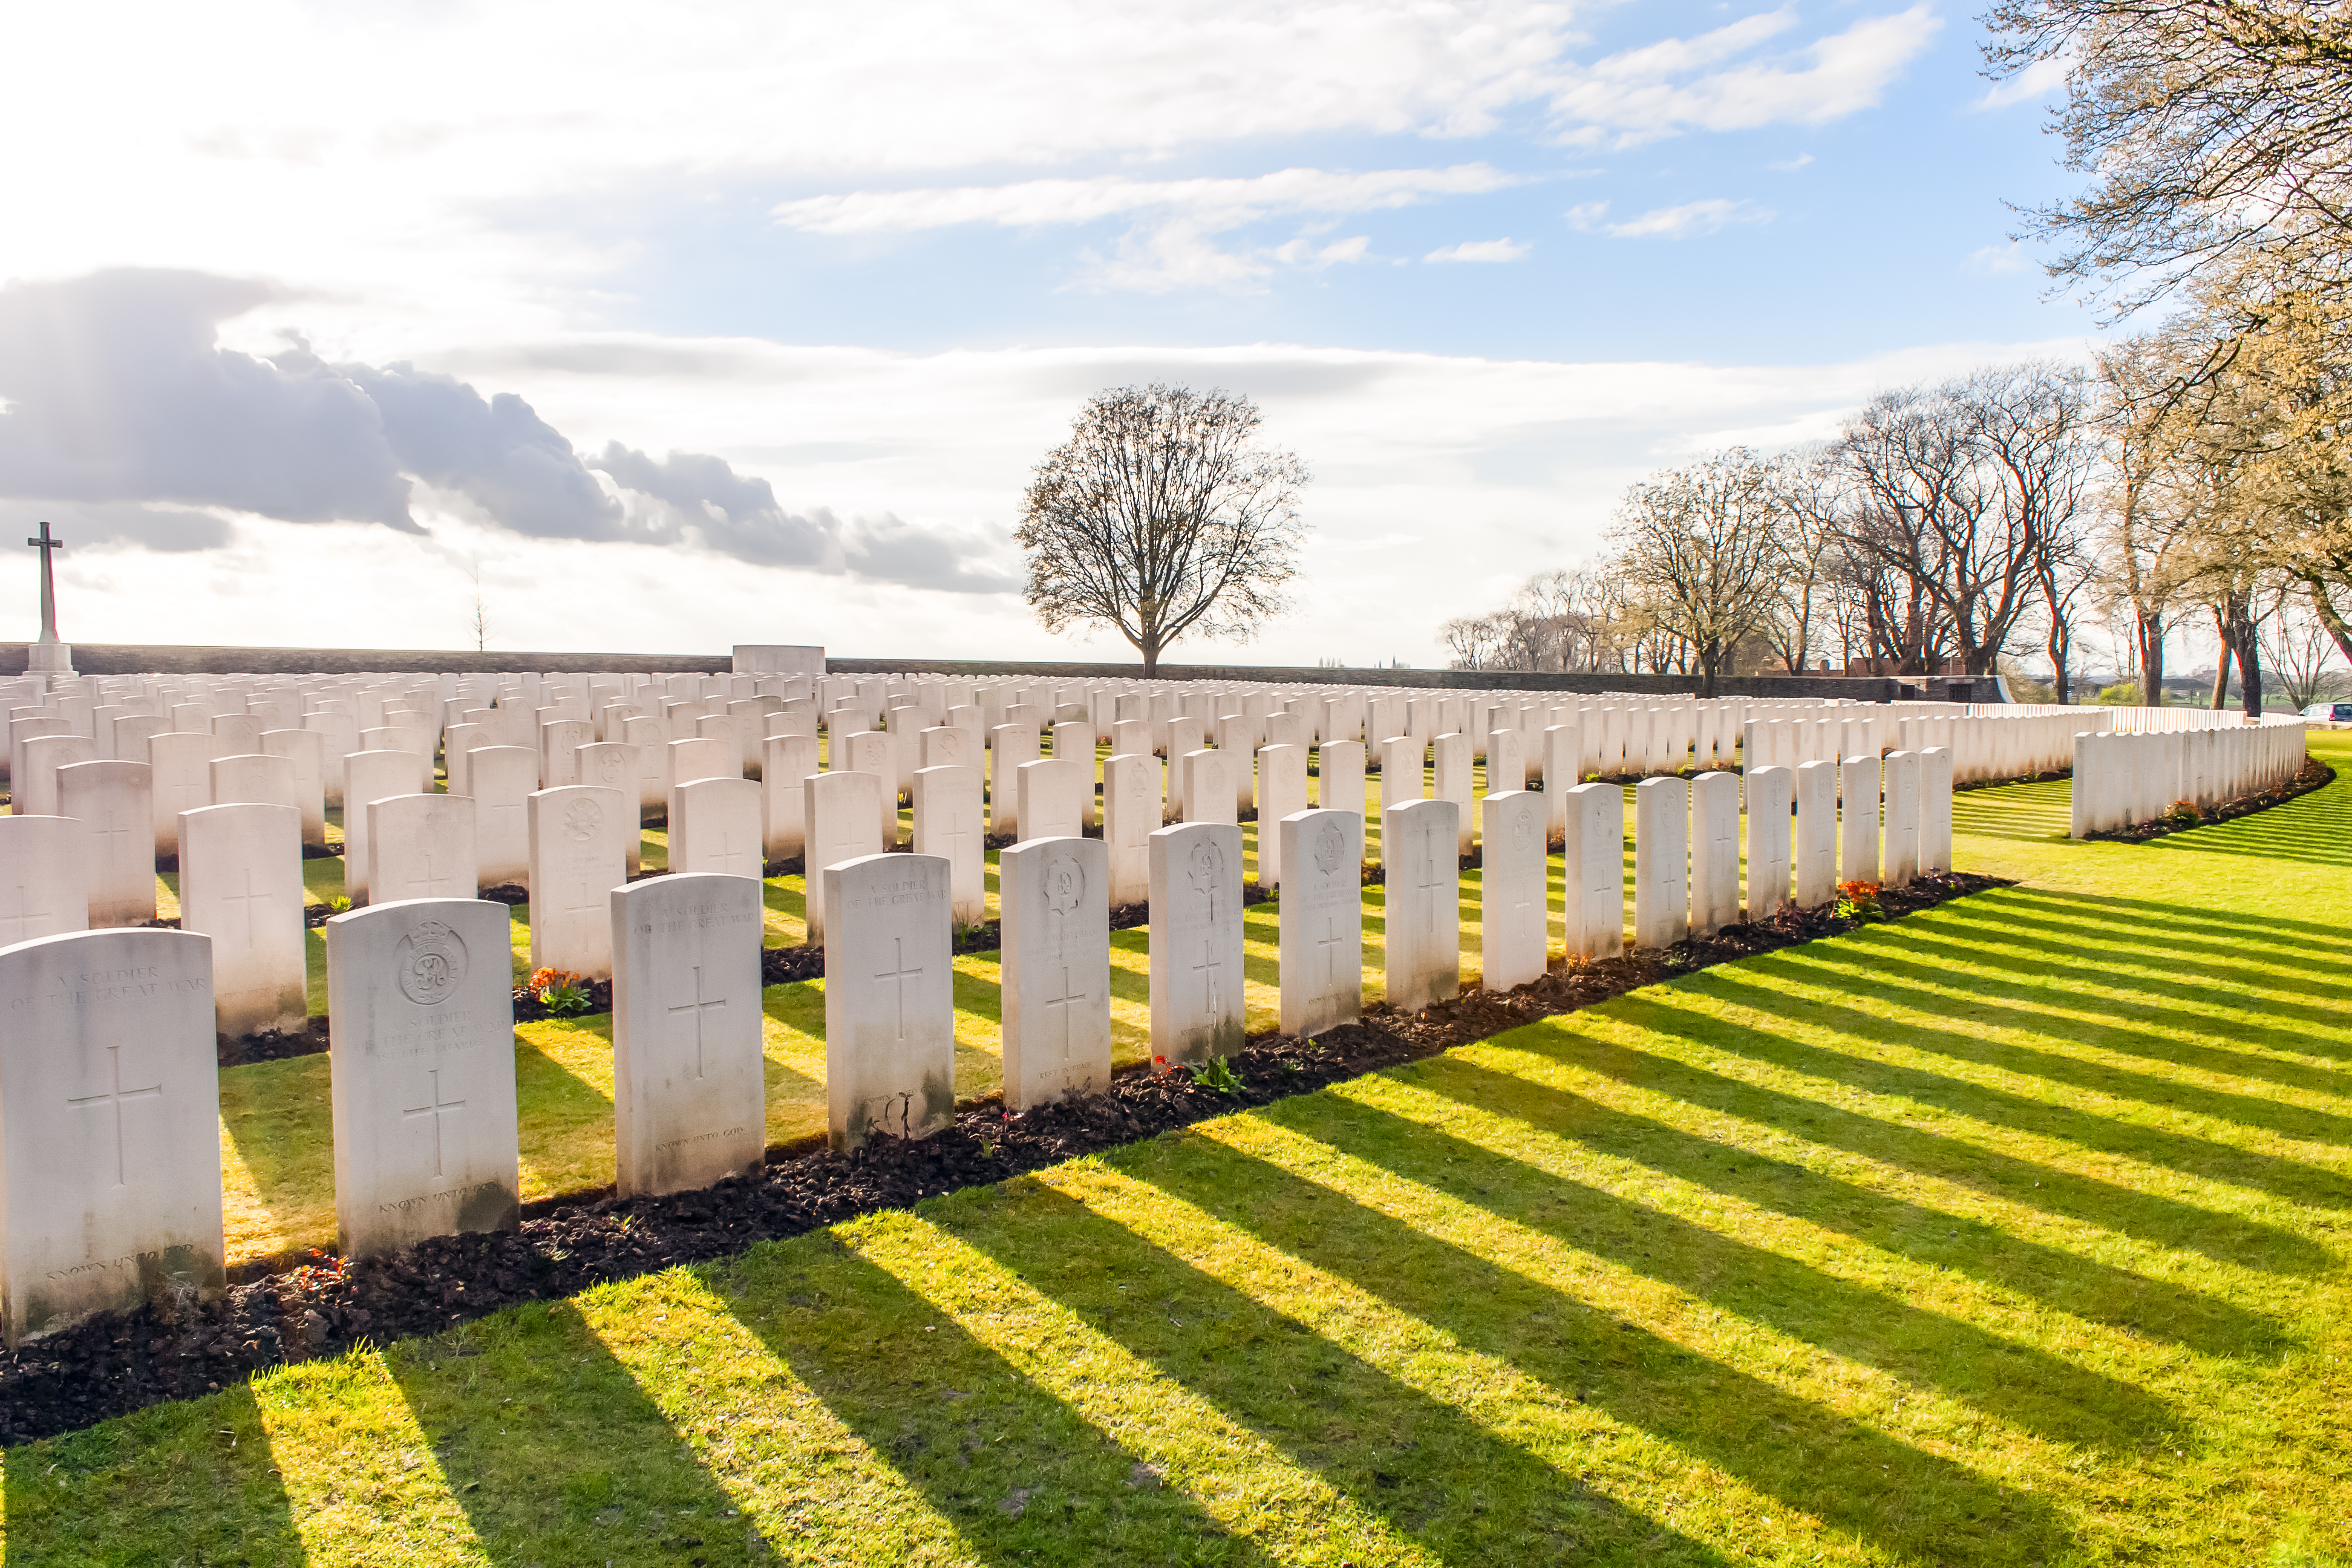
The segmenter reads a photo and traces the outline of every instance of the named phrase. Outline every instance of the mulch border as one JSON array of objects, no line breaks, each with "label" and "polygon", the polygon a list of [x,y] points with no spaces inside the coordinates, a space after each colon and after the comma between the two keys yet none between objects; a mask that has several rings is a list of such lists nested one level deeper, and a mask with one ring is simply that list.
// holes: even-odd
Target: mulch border
[{"label": "mulch border", "polygon": [[2100,830],[2085,835],[2081,841],[2140,844],[2249,816],[2313,793],[2336,781],[2336,769],[2307,756],[2305,763],[2295,778],[2285,784],[2226,802],[2203,813],[2196,822],[2180,822],[2160,819],[2119,829]]},{"label": "mulch border", "polygon": [[[1003,1180],[1444,1051],[1700,969],[1852,931],[1865,921],[1838,915],[1834,905],[1729,927],[1707,938],[1554,970],[1507,994],[1475,990],[1412,1016],[1381,1005],[1310,1041],[1270,1032],[1252,1037],[1229,1063],[1239,1085],[1221,1093],[1180,1071],[1160,1075],[1138,1067],[1116,1076],[1107,1091],[1014,1115],[996,1097],[961,1108],[950,1129],[922,1142],[877,1139],[851,1156],[808,1145],[772,1149],[761,1173],[691,1193],[647,1200],[584,1194],[530,1205],[518,1231],[435,1238],[401,1256],[352,1260],[313,1250],[299,1265],[232,1285],[220,1299],[162,1303],[95,1319],[0,1355],[0,1442],[14,1445],[87,1426],[165,1400],[200,1396],[274,1365],[338,1354],[357,1344],[433,1333],[521,1302],[568,1297],[593,1285],[731,1255],[762,1240],[783,1238],[966,1186]],[[1973,874],[1936,874],[1879,897],[1890,919],[2007,882]]]}]

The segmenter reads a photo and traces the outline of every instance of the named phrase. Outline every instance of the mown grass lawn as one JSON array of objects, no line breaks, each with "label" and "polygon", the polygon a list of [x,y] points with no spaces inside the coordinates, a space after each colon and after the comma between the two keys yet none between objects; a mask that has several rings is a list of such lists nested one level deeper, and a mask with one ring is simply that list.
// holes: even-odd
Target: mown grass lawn
[{"label": "mown grass lawn", "polygon": [[[2352,1299],[2344,1265],[2352,1237],[2352,780],[2271,813],[2142,847],[2065,844],[2063,784],[1970,793],[1958,804],[1959,862],[2021,884],[1835,940],[1704,972],[1433,1059],[1023,1179],[339,1359],[6,1453],[1,1548],[8,1563],[2325,1563],[2352,1545]],[[771,1059],[808,1020],[771,1005]],[[593,1089],[587,1055],[532,1045]]]}]

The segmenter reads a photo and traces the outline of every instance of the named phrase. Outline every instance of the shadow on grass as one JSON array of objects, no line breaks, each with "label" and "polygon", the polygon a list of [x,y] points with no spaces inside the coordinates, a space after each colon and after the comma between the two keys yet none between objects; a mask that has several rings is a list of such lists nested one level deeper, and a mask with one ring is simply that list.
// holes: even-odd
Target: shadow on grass
[{"label": "shadow on grass", "polygon": [[[1352,1102],[1303,1099],[1269,1109],[1268,1119],[1370,1160],[1361,1134],[1371,1131],[1391,1152],[1377,1159],[1385,1168],[1833,1352],[1927,1384],[2055,1440],[2128,1447],[2151,1428],[2179,1424],[2171,1406],[2144,1391],[1996,1334],[1622,1197],[1561,1179],[1446,1132]],[[1987,1279],[2092,1321],[2160,1320],[2189,1293],[2010,1237],[1984,1222],[1950,1215],[1617,1111],[1456,1058],[1440,1058],[1400,1078],[1454,1101],[1874,1247],[1921,1267]],[[2208,1354],[2271,1351],[2278,1334],[2265,1320],[2189,1296],[2196,1316],[2234,1320],[2241,1335],[2196,1346]]]},{"label": "shadow on grass", "polygon": [[[2254,986],[2268,992],[2289,991],[2299,996],[2352,1000],[2352,988],[2316,977],[2342,973],[2342,959],[2315,951],[2309,939],[2289,938],[2274,945],[2263,944],[2252,931],[2234,941],[2170,929],[2152,936],[2147,922],[2135,917],[2128,924],[2093,924],[2071,916],[2073,911],[2022,913],[2013,895],[1997,911],[1972,908],[1958,911],[1963,918],[1915,928],[1909,921],[1885,928],[1887,934],[1925,941],[1929,931],[1945,936],[1964,936],[1981,946],[1969,949],[1977,965],[2002,948],[2021,949],[2027,957],[2020,970],[2048,967],[2034,961],[2074,957],[2092,966],[2121,961],[2156,973],[2113,976],[2109,985],[2178,1000],[2212,1002],[2214,984]],[[2300,1008],[2294,1002],[2265,995],[2263,1006],[2302,1014],[2321,1027],[2342,1023],[2343,1009],[2321,1005]],[[1971,985],[1983,980],[1980,969],[1969,973]]]},{"label": "shadow on grass", "polygon": [[[2181,1131],[2152,1127],[1986,1085],[1748,1028],[1735,1028],[1722,1043],[1755,1058],[1879,1093],[1910,1098],[1958,1114],[2161,1165],[2204,1179],[2252,1186],[2300,1204],[2352,1208],[2352,1177]],[[1752,982],[1758,973],[1804,982],[1810,966],[1769,954],[1740,967],[1708,971],[1687,983],[1694,992],[1857,1041],[1905,1047],[2150,1104],[2167,1104],[2298,1138],[2344,1141],[2352,1121],[2250,1096],[2229,1095],[1962,1033],[1874,1016],[1853,1006],[1795,995]],[[1645,999],[1632,1007],[1669,1006]]]},{"label": "shadow on grass", "polygon": [[7,1450],[5,1462],[5,1559],[11,1568],[124,1568],[183,1562],[249,1564],[256,1568],[297,1568],[308,1561],[250,1384],[241,1383],[205,1399],[165,1404],[115,1424]]},{"label": "shadow on grass", "polygon": [[[930,1216],[961,1241],[988,1255],[1119,1345],[1201,1396],[1362,1508],[1452,1562],[1516,1563],[1602,1558],[1654,1563],[1724,1563],[1716,1550],[1628,1507],[1487,1429],[1475,1419],[1315,1335],[1307,1323],[1269,1308],[1061,1194],[1024,1183],[1019,1192],[1024,1220],[1019,1226],[968,1223],[952,1208]],[[1432,1262],[1412,1248],[1381,1254],[1382,1237],[1366,1256],[1383,1276]],[[1187,1139],[1180,1164],[1223,1156],[1214,1145]],[[1266,1374],[1277,1361],[1297,1364],[1297,1389]],[[1205,1174],[1197,1184],[1221,1202],[1236,1194]],[[1549,1308],[1574,1310],[1560,1297],[1542,1291]],[[1572,1396],[1574,1378],[1556,1385]]]},{"label": "shadow on grass", "polygon": [[[1156,1160],[1129,1173],[1177,1198],[1209,1209],[1267,1244],[1340,1278],[1478,1352],[1502,1357],[1530,1376],[1743,1481],[1759,1491],[1885,1551],[1929,1561],[2043,1561],[2066,1554],[2072,1538],[2049,1504],[1671,1342],[1263,1161],[1202,1139],[1186,1139],[1181,1160]],[[1351,1146],[1358,1157],[1379,1160],[1379,1152]]]},{"label": "shadow on grass", "polygon": [[[1929,962],[1939,955],[1984,957],[1982,950],[1937,939],[1924,930],[1889,932],[1913,958],[1896,957],[1891,941],[1875,941],[1866,949],[1805,953],[1801,961],[1826,983],[1864,984],[1874,999],[1931,1016],[1948,1013],[1961,1003],[1927,986],[1938,984],[1965,988],[1972,1018],[1986,1025],[2031,1031],[2053,1040],[2073,1041],[2173,1067],[2265,1081],[2284,1088],[2342,1097],[2352,1096],[2352,1073],[2209,1045],[2205,1030],[2224,1030],[2241,1039],[2279,1032],[2281,1050],[2309,1051],[2312,1037],[2291,1026],[2265,1027],[2262,1018],[2282,1011],[2265,999],[2245,1000],[2210,990],[2172,999],[2231,1006],[2241,1016],[2222,1020],[2204,1012],[2170,1015],[2200,1033],[2200,1039],[2163,1034],[2143,1026],[2168,1016],[2162,1002],[2135,1003],[2064,988],[2065,971],[2052,972],[2044,981],[2001,982],[1977,971],[1959,973]],[[2242,1100],[2230,1091],[2200,1089],[2161,1079],[2165,1094],[2129,1096],[2169,1102],[2181,1091]],[[2047,1010],[2051,1003],[2115,1022],[2096,1022]],[[2218,1109],[2209,1113],[2234,1121],[2246,1119]],[[2352,1038],[2338,1047],[2352,1054]]]},{"label": "shadow on grass", "polygon": [[[1689,1103],[1780,1128],[1791,1135],[1954,1184],[1993,1197],[2261,1271],[2317,1277],[2336,1267],[2331,1252],[2305,1237],[1885,1120],[1562,1028],[1539,1025],[1495,1042]],[[1616,1017],[1664,1036],[1825,1077],[1837,1062],[1815,1063],[1795,1047],[1776,1054],[1756,1042],[1780,1043],[1774,1037],[1707,1016],[1663,1005],[1653,991],[1611,1004]],[[2201,1321],[2219,1310],[2236,1321],[2237,1310],[2185,1292],[2152,1321],[2128,1321],[2128,1325],[2159,1338],[2179,1336],[2179,1312]],[[2151,1281],[2143,1288],[2161,1295],[2171,1288]],[[2003,1281],[2031,1290],[2029,1281]],[[2231,1342],[2248,1337],[2233,1329]]]},{"label": "shadow on grass", "polygon": [[2081,906],[2126,919],[2136,927],[2175,927],[2236,939],[2266,940],[2267,932],[2295,931],[2316,941],[2342,947],[2352,933],[2345,924],[2300,920],[2266,911],[2259,915],[2226,910],[2204,910],[2169,900],[2152,900],[2035,886],[2032,895],[2053,902]]},{"label": "shadow on grass", "polygon": [[438,1459],[448,1486],[492,1562],[515,1568],[548,1562],[675,1564],[694,1557],[713,1567],[774,1563],[775,1556],[740,1518],[728,1518],[733,1505],[722,1487],[684,1450],[680,1436],[570,1303],[533,1303],[435,1339],[404,1342],[384,1354],[384,1364]]},{"label": "shadow on grass", "polygon": [[739,1312],[736,1319],[958,1531],[960,1543],[982,1561],[1014,1565],[1034,1554],[1066,1562],[1071,1540],[1088,1542],[1104,1561],[1158,1561],[1171,1541],[1189,1542],[1202,1560],[1241,1566],[1269,1561],[1255,1543],[1227,1534],[1187,1493],[1160,1486],[1141,1458],[1051,1394],[886,1269],[833,1242],[794,1249],[789,1263],[754,1262],[785,1278],[761,1281],[759,1297],[794,1309],[773,1316]]}]

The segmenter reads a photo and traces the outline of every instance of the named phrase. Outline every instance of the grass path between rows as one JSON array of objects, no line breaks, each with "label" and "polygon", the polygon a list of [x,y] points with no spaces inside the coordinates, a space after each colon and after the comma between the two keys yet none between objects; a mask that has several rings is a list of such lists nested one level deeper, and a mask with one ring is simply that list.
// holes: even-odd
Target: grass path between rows
[{"label": "grass path between rows", "polygon": [[[2341,1563],[2352,1541],[2352,778],[2273,811],[2141,847],[2065,843],[2065,784],[1972,792],[1957,805],[1958,863],[2020,884],[1843,937],[1709,970],[1421,1062],[1036,1174],[316,1364],[5,1453],[0,1562],[14,1563]],[[526,1028],[527,1047],[593,1090],[587,1052]],[[821,1060],[774,1044],[805,1026],[772,999],[772,1061],[821,1076]],[[2352,744],[2321,735],[2313,749],[2341,767]]]}]

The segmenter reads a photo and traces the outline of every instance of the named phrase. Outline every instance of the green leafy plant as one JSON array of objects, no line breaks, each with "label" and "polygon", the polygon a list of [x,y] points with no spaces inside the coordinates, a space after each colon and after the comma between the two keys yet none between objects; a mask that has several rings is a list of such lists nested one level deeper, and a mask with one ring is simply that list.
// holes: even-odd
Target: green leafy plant
[{"label": "green leafy plant", "polygon": [[533,973],[527,983],[526,989],[554,1018],[582,1016],[592,1010],[593,1003],[586,983],[577,974],[542,967]]},{"label": "green leafy plant", "polygon": [[1226,1058],[1221,1055],[1213,1057],[1206,1063],[1192,1068],[1193,1082],[1222,1093],[1235,1093],[1243,1087],[1243,1081],[1233,1072]]},{"label": "green leafy plant", "polygon": [[1882,890],[1881,883],[1853,880],[1839,883],[1840,896],[1836,912],[1840,918],[1869,921],[1882,921],[1886,917],[1879,897]]},{"label": "green leafy plant", "polygon": [[329,907],[335,913],[349,912],[352,906],[349,897],[338,896],[331,900]]},{"label": "green leafy plant", "polygon": [[2203,819],[2202,814],[2195,803],[2186,800],[2172,802],[2162,816],[2164,820],[2177,826],[2187,827],[2198,826]]}]

